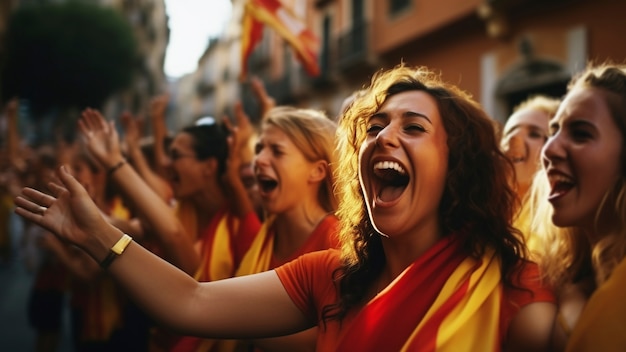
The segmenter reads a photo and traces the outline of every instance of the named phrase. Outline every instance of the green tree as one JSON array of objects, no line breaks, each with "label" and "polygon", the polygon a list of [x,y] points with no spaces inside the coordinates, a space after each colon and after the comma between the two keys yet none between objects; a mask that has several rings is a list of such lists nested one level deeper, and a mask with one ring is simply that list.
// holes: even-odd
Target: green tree
[{"label": "green tree", "polygon": [[15,95],[29,100],[33,109],[43,111],[55,108],[64,109],[90,106],[98,108],[112,93],[129,86],[136,61],[136,43],[130,24],[114,10],[84,3],[69,2],[61,4],[51,4],[23,7],[12,14],[7,30],[6,43],[6,56],[3,67],[2,82],[3,101]]}]

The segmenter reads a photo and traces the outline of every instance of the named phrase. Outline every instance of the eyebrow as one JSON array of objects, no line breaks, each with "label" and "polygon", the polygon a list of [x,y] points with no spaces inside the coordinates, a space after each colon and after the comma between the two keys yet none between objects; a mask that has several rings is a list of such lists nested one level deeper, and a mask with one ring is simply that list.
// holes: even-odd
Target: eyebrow
[{"label": "eyebrow", "polygon": [[[422,118],[426,120],[432,125],[432,121],[429,118],[429,117],[424,114],[412,111],[407,111],[402,113],[402,118],[418,117]],[[389,117],[389,113],[385,112],[378,112],[374,114],[373,114],[371,118],[369,119],[378,118],[387,118]]]}]

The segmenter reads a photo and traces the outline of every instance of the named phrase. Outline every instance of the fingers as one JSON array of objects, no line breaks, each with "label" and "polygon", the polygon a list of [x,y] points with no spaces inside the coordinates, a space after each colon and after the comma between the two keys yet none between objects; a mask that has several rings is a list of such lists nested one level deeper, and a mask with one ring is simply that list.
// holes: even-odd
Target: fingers
[{"label": "fingers", "polygon": [[241,103],[239,101],[234,104],[234,108],[235,118],[237,122],[237,125],[240,126],[243,124],[249,123],[249,118],[247,114],[245,112]]},{"label": "fingers", "polygon": [[62,193],[63,191],[67,191],[73,195],[79,194],[83,192],[86,192],[83,186],[68,172],[67,168],[63,164],[59,169],[57,173],[61,181],[66,188],[66,189],[58,185],[52,185],[55,189],[51,190],[58,198]]},{"label": "fingers", "polygon": [[38,206],[49,207],[55,202],[55,198],[49,195],[34,189],[26,187],[22,191],[22,195],[26,197],[37,204]]}]

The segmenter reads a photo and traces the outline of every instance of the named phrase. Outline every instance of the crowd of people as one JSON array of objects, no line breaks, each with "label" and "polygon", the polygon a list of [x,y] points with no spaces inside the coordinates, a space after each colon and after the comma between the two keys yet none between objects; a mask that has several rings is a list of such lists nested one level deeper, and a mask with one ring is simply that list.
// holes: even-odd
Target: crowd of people
[{"label": "crowd of people", "polygon": [[97,109],[84,109],[78,124],[80,139],[71,146],[60,142],[55,152],[46,147],[24,154],[17,134],[15,100],[6,105],[9,119],[6,157],[13,170],[2,177],[3,220],[12,208],[23,220],[37,260],[30,265],[38,277],[29,300],[29,320],[38,333],[38,351],[53,351],[57,342],[63,293],[71,293],[72,334],[76,351],[570,351],[620,351],[626,349],[626,305],[621,300],[626,284],[626,65],[590,64],[573,78],[564,97],[532,96],[515,108],[504,126],[499,126],[470,95],[425,67],[398,66],[375,73],[367,86],[347,97],[337,117],[311,109],[277,105],[257,79],[250,82],[262,112],[260,126],[253,126],[240,104],[235,105],[233,120],[206,117],[170,136],[164,124],[167,96],[155,97],[149,109],[152,136],[141,136],[141,121],[128,113],[121,117],[123,133]]}]

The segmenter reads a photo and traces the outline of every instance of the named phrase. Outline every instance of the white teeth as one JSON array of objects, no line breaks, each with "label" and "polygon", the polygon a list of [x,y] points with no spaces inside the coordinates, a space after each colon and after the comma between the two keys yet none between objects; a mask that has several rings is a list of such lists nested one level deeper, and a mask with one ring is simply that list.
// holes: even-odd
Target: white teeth
[{"label": "white teeth", "polygon": [[554,184],[559,183],[575,184],[574,180],[568,177],[561,175],[555,175],[551,177],[551,180]]},{"label": "white teeth", "polygon": [[385,169],[392,169],[396,171],[401,174],[406,174],[406,171],[401,167],[399,163],[391,161],[380,161],[382,162],[378,162],[374,165],[374,169],[382,170]]}]

